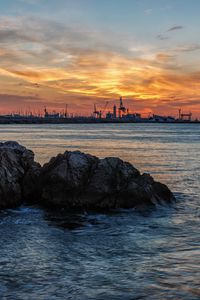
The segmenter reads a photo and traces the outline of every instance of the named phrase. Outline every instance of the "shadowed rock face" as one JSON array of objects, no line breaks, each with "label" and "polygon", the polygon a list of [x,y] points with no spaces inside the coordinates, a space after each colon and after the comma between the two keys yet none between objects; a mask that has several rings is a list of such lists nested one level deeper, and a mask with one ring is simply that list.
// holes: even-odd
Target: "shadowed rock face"
[{"label": "shadowed rock face", "polygon": [[[17,206],[21,204],[23,200],[24,196],[24,191],[23,186],[25,186],[23,182],[28,172],[31,172],[33,177],[34,172],[30,170],[33,168],[39,168],[39,164],[34,163],[34,155],[32,151],[28,150],[24,147],[15,142],[9,141],[11,142],[0,143],[0,209],[5,208]],[[29,180],[29,185],[31,188],[31,180]],[[32,191],[34,188],[32,184]]]},{"label": "shadowed rock face", "polygon": [[174,198],[167,186],[154,181],[150,175],[146,174],[141,175],[139,171],[130,164],[118,158],[112,157],[101,159],[78,151],[72,152],[67,151],[63,155],[59,154],[57,157],[51,159],[49,163],[45,164],[42,169],[40,177],[42,197],[43,204],[63,207],[74,208],[95,209],[130,208],[138,205],[149,204],[153,204],[157,202],[171,202]]},{"label": "shadowed rock face", "polygon": [[169,202],[175,198],[166,185],[154,181],[150,175],[146,174],[141,175],[139,171],[133,167],[130,163],[125,162],[118,158],[110,157],[104,159],[100,159],[94,156],[77,151],[71,152],[67,151],[63,154],[59,154],[42,167],[34,161],[34,153],[15,142],[7,142],[5,143],[0,143],[0,209],[17,206],[25,202],[33,203],[60,208],[65,207],[71,209],[91,209],[96,210],[100,209],[125,208],[131,208],[138,205],[149,204],[153,204],[157,202]]}]

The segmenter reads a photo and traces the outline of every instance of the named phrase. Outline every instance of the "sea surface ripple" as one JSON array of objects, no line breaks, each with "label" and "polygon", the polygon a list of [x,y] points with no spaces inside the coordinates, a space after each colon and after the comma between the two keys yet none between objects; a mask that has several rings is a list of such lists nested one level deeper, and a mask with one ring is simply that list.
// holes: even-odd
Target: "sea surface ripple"
[{"label": "sea surface ripple", "polygon": [[143,172],[149,172],[157,179],[167,184],[175,194],[177,199],[176,203],[169,206],[159,206],[154,209],[114,211],[108,214],[104,213],[76,213],[44,211],[37,207],[27,207],[23,206],[17,209],[11,209],[0,212],[0,299],[33,300],[37,299],[46,300],[68,299],[79,300],[97,300],[170,299],[193,300],[200,299],[200,187],[200,124],[95,124],[65,125],[0,125],[0,141],[15,140],[21,143],[35,152],[37,160],[42,164],[58,153],[67,150],[79,150],[102,157],[109,156],[117,156],[132,163]]}]

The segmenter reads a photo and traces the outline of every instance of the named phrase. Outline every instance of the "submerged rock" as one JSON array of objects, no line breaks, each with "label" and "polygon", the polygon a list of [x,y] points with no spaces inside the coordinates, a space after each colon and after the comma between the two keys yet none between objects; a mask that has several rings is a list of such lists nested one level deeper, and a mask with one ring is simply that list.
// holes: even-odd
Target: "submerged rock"
[{"label": "submerged rock", "polygon": [[[24,193],[23,182],[30,169],[35,168],[39,168],[39,164],[34,163],[34,153],[30,150],[28,150],[24,147],[18,144],[17,142],[9,141],[10,142],[0,143],[0,209],[12,207],[20,205],[23,201],[24,197]],[[32,184],[31,180],[29,180],[29,186],[32,185],[32,189],[35,189]]]},{"label": "submerged rock", "polygon": [[154,181],[152,177],[148,174],[141,175],[139,171],[133,167],[130,163],[125,162],[118,158],[113,157],[109,157],[102,159],[77,151],[71,152],[67,151],[63,154],[60,154],[56,157],[51,159],[49,163],[45,164],[42,168],[40,178],[42,203],[47,206],[66,207],[70,209],[101,209],[124,208],[131,208],[139,205],[148,204],[153,204],[157,202],[170,202],[175,198],[168,187],[163,184]]}]

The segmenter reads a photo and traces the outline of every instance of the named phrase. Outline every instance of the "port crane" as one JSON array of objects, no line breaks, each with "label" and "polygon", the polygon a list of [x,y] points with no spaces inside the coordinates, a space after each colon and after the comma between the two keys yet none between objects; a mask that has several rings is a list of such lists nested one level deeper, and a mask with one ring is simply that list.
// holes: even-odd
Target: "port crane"
[{"label": "port crane", "polygon": [[179,109],[179,120],[184,121],[184,120],[189,121],[191,121],[192,117],[192,113],[191,112],[187,113],[182,113],[181,109]]},{"label": "port crane", "polygon": [[120,104],[118,110],[118,114],[120,118],[122,115],[127,113],[127,109],[126,108],[123,104],[123,100],[121,96],[120,99]]},{"label": "port crane", "polygon": [[106,109],[109,102],[107,100],[106,103],[104,107],[103,106],[103,110],[98,110],[96,104],[94,104],[94,109],[93,114],[95,118],[102,118],[103,115]]},{"label": "port crane", "polygon": [[95,118],[100,118],[101,112],[102,111],[97,110],[96,104],[94,104],[94,109],[93,113]]}]

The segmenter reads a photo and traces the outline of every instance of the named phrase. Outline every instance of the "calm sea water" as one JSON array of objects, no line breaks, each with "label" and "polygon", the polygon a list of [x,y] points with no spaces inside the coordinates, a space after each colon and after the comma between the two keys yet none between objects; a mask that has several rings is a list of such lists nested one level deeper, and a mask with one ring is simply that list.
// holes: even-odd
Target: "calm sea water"
[{"label": "calm sea water", "polygon": [[186,124],[112,124],[74,125],[8,125],[0,126],[0,141],[16,140],[34,151],[36,155],[36,159],[42,163],[48,161],[50,157],[66,150],[81,150],[101,157],[110,156],[118,156],[132,163],[143,172],[150,172],[156,179],[168,184],[177,197],[177,202],[170,206],[142,211],[135,210],[114,212],[110,214],[73,214],[49,212],[33,207],[24,207],[0,212],[0,299],[37,300],[65,299],[88,300],[95,299],[99,300],[112,299],[126,300],[141,299],[200,299],[200,203],[199,199],[200,191],[200,125]]}]

